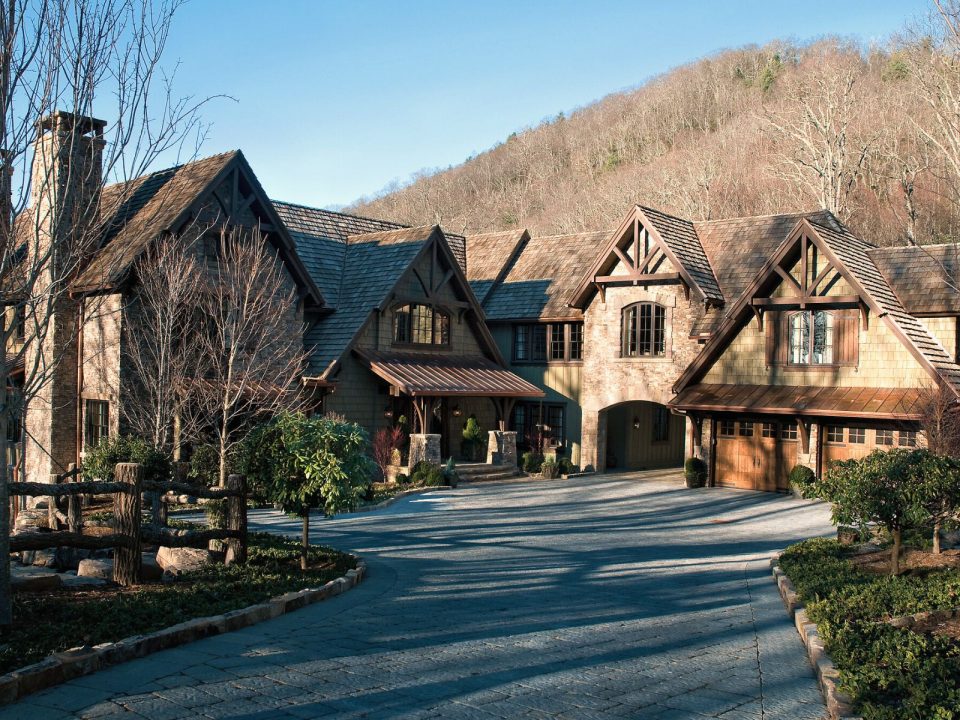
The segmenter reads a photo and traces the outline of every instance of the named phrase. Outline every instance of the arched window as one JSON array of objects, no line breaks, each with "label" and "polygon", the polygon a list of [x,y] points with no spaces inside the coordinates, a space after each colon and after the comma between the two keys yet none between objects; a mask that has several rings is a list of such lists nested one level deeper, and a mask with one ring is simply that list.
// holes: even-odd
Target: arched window
[{"label": "arched window", "polygon": [[441,311],[430,306],[418,304],[408,304],[395,308],[394,313],[394,328],[393,339],[396,344],[438,345],[449,345],[450,317]]},{"label": "arched window", "polygon": [[638,303],[624,308],[622,315],[622,344],[621,357],[664,356],[666,348],[666,311],[664,307],[655,303]]},{"label": "arched window", "polygon": [[808,365],[834,364],[834,316],[830,311],[802,311],[793,313],[788,316],[790,364]]}]

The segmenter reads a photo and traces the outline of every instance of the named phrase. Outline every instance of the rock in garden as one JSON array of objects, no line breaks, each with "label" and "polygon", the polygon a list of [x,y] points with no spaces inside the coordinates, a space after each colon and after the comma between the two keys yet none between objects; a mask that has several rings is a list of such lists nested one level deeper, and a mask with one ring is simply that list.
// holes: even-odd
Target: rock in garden
[{"label": "rock in garden", "polygon": [[156,557],[156,561],[162,569],[175,575],[201,568],[205,564],[211,562],[211,553],[205,549],[160,547]]},{"label": "rock in garden", "polygon": [[77,571],[77,577],[86,577],[97,578],[105,580],[112,580],[113,574],[113,561],[100,559],[83,559],[79,564]]},{"label": "rock in garden", "polygon": [[21,560],[24,565],[32,565],[42,567],[55,567],[56,563],[55,551],[51,549],[42,549],[40,550],[25,551],[21,553]]},{"label": "rock in garden", "polygon": [[11,571],[11,587],[14,592],[33,592],[56,589],[61,587],[61,578],[55,571],[36,567],[20,567],[12,566]]}]

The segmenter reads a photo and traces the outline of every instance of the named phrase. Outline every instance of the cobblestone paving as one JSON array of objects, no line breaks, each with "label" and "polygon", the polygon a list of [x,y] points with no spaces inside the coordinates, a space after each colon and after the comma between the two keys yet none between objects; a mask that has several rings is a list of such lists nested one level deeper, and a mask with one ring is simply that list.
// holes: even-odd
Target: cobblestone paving
[{"label": "cobblestone paving", "polygon": [[[795,540],[829,531],[826,508],[787,497],[721,489],[685,490],[675,475],[661,472],[553,482],[476,486],[409,497],[380,512],[316,523],[317,540],[361,553],[369,560],[368,575],[359,587],[342,596],[253,627],[149,656],[38,694],[0,711],[0,720],[226,718],[253,720],[335,717],[404,718],[697,718],[806,720],[825,717],[824,708],[796,632],[787,619],[766,566],[769,554]],[[252,515],[251,525],[295,532],[295,524],[272,512]]]}]

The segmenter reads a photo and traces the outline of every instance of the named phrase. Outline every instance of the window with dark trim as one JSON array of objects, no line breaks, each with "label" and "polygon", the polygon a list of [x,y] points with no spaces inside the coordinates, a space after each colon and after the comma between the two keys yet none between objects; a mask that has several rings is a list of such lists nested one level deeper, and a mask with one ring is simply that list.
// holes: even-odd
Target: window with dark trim
[{"label": "window with dark trim", "polygon": [[912,431],[902,430],[899,431],[898,444],[904,447],[916,447],[917,443],[917,431]]},{"label": "window with dark trim", "polygon": [[865,444],[866,440],[866,429],[863,427],[850,427],[848,430],[848,441],[853,444]]},{"label": "window with dark trim", "polygon": [[890,429],[878,429],[876,432],[876,445],[892,446],[894,443],[894,431]]},{"label": "window with dark trim", "polygon": [[795,365],[829,365],[834,363],[834,314],[826,311],[801,311],[789,314],[788,322],[789,363]]},{"label": "window with dark trim", "polygon": [[[518,445],[525,449],[533,449],[552,448],[565,444],[566,428],[565,422],[566,418],[565,405],[558,403],[519,403],[514,407],[511,417],[510,427],[518,434]],[[541,442],[541,447],[537,448],[537,442]]]},{"label": "window with dark trim", "polygon": [[840,426],[828,426],[826,430],[826,441],[832,443],[844,443],[844,428]]},{"label": "window with dark trim", "polygon": [[397,344],[433,345],[449,345],[450,321],[449,315],[430,306],[418,304],[408,304],[396,308],[393,313],[394,321],[393,341]]},{"label": "window with dark trim", "polygon": [[798,427],[796,423],[783,423],[780,428],[780,437],[782,440],[795,441],[798,439]]},{"label": "window with dark trim", "polygon": [[660,357],[665,355],[666,345],[666,309],[661,305],[654,303],[638,303],[624,308],[622,315],[622,336],[621,357]]},{"label": "window with dark trim", "polygon": [[739,422],[739,435],[745,437],[752,437],[754,433],[754,422]]},{"label": "window with dark trim", "polygon": [[730,420],[722,420],[719,422],[718,433],[719,435],[725,437],[732,437],[735,435],[736,425],[734,421]]},{"label": "window with dark trim", "polygon": [[85,448],[95,448],[102,439],[109,436],[109,402],[100,400],[85,400]]},{"label": "window with dark trim", "polygon": [[14,333],[14,338],[19,341],[23,341],[25,338],[25,307],[21,305],[16,307],[15,307],[13,315]]},{"label": "window with dark trim", "polygon": [[763,438],[771,438],[775,439],[777,436],[777,427],[775,423],[768,423],[764,422],[766,423],[762,423],[761,434]]},{"label": "window with dark trim", "polygon": [[670,427],[670,411],[664,406],[657,405],[654,409],[652,428],[652,442],[665,442],[669,441]]},{"label": "window with dark trim", "polygon": [[545,324],[518,324],[514,326],[513,358],[514,362],[556,362],[581,361],[583,352],[583,323],[556,322]]}]

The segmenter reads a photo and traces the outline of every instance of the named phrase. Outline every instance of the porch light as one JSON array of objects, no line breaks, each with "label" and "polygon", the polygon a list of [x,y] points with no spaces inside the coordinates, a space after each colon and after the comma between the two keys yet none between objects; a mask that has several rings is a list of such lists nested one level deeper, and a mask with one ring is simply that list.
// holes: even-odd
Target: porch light
[{"label": "porch light", "polygon": [[462,411],[459,405],[455,405],[452,409],[452,415],[455,417],[461,417],[462,415]]},{"label": "porch light", "polygon": [[394,414],[391,406],[387,405],[384,410],[384,417],[388,419],[392,418]]},{"label": "porch light", "polygon": [[640,427],[640,421],[639,417],[635,416],[634,415],[633,422],[633,428],[635,429],[639,429]]}]

